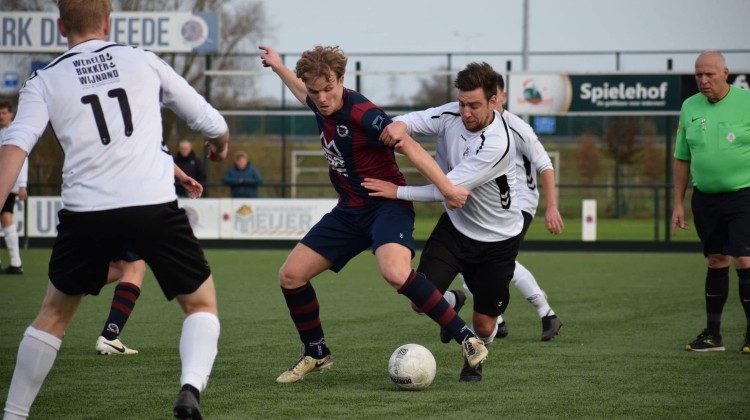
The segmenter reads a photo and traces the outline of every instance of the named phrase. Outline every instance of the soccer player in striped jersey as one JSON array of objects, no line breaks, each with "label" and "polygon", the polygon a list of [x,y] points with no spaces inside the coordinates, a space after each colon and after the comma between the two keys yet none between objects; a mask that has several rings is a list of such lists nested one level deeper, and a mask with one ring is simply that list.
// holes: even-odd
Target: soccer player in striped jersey
[{"label": "soccer player in striped jersey", "polygon": [[16,118],[4,135],[0,152],[0,198],[3,202],[25,158],[31,151],[48,124],[52,126],[64,154],[62,196],[64,209],[60,211],[58,230],[49,265],[49,285],[39,314],[26,331],[19,347],[18,356],[5,407],[5,419],[26,418],[42,384],[53,365],[65,331],[85,294],[97,295],[106,281],[110,260],[124,249],[135,252],[150,266],[166,298],[177,300],[185,314],[179,346],[182,364],[181,389],[173,409],[176,418],[200,418],[199,395],[205,387],[215,359],[220,329],[213,278],[200,244],[194,235],[185,212],[177,206],[174,184],[174,162],[163,146],[161,105],[167,106],[205,137],[210,159],[217,161],[226,158],[229,136],[226,122],[215,109],[167,64],[152,53],[139,48],[109,42],[111,0],[59,0],[58,29],[67,39],[69,50],[30,77],[21,89]]},{"label": "soccer player in striped jersey", "polygon": [[[497,74],[498,100],[495,108],[507,122],[516,146],[515,166],[517,179],[515,190],[517,194],[514,202],[521,210],[524,218],[523,239],[535,215],[539,202],[538,180],[540,180],[544,190],[545,202],[545,224],[548,231],[554,235],[562,232],[564,224],[556,205],[556,193],[554,171],[550,158],[532,128],[518,116],[504,109],[503,105],[508,95],[504,91],[505,83],[502,75]],[[512,282],[526,300],[534,305],[542,322],[541,341],[548,341],[558,334],[563,324],[549,304],[546,293],[541,289],[532,273],[517,260]],[[498,331],[495,338],[505,338],[509,333],[502,314],[498,318]],[[457,102],[440,107],[448,110],[457,109]],[[460,291],[453,291],[456,295],[456,300],[460,301]]]},{"label": "soccer player in striped jersey", "polygon": [[[403,147],[414,141],[407,133],[438,135],[439,140],[436,156],[437,163],[453,183],[471,189],[471,194],[464,207],[443,214],[431,234],[422,253],[418,269],[434,282],[440,292],[444,293],[457,274],[462,273],[470,291],[474,294],[473,326],[479,338],[488,346],[493,340],[497,331],[497,317],[505,311],[509,300],[508,286],[515,268],[515,260],[521,240],[524,221],[519,207],[514,204],[516,176],[515,167],[516,146],[510,135],[508,124],[494,108],[498,100],[496,71],[487,63],[471,63],[457,74],[454,86],[458,89],[458,104],[451,110],[411,113],[399,117],[382,132],[381,139],[385,144]],[[362,185],[373,191],[370,196],[417,201],[442,201],[441,193],[434,185],[405,187],[381,180],[368,178]],[[465,364],[458,380],[469,382],[481,381],[482,367]]]},{"label": "soccer player in striped jersey", "polygon": [[[339,196],[338,205],[318,222],[293,249],[280,270],[279,278],[283,294],[291,316],[303,345],[303,354],[297,363],[278,377],[277,383],[300,382],[308,373],[328,369],[333,361],[323,334],[317,297],[310,280],[327,269],[337,272],[352,258],[368,248],[373,251],[382,275],[399,293],[408,297],[414,305],[448,331],[450,336],[461,344],[466,362],[473,367],[481,365],[487,354],[486,348],[425,276],[411,269],[411,260],[414,256],[413,233],[414,214],[411,202],[371,197],[361,184],[365,177],[381,177],[399,185],[405,185],[405,181],[396,163],[393,149],[379,141],[379,136],[391,120],[384,112],[360,94],[343,86],[347,58],[339,48],[318,46],[302,54],[294,72],[284,66],[277,52],[269,47],[260,45],[262,64],[272,69],[300,102],[311,108],[318,122],[322,146],[329,165],[329,177]],[[403,152],[426,177],[438,186],[449,208],[459,207],[465,202],[468,191],[451,183],[429,155],[416,142],[410,142]]]}]

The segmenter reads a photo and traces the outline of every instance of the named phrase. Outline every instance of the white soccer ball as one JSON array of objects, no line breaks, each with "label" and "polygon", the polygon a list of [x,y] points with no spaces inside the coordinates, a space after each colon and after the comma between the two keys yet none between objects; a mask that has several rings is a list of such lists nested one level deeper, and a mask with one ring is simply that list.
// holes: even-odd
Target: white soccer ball
[{"label": "white soccer ball", "polygon": [[391,380],[401,389],[410,390],[420,390],[429,386],[435,378],[436,372],[436,362],[434,357],[428,349],[418,344],[406,344],[397,348],[390,357],[388,369]]}]

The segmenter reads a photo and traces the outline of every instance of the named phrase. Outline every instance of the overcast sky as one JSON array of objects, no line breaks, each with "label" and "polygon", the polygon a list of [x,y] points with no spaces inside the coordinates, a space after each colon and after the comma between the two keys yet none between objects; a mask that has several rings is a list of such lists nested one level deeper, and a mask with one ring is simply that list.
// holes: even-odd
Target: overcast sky
[{"label": "overcast sky", "polygon": [[[352,0],[263,0],[275,38],[269,40],[280,52],[300,52],[316,44],[338,44],[347,52],[439,52],[456,51],[479,52],[495,51],[520,53],[522,49],[523,0],[382,0],[371,2]],[[694,50],[717,49],[750,49],[750,0],[529,0],[529,48],[531,52]],[[531,56],[528,68],[533,71],[548,70],[557,65],[561,71],[584,69],[588,66],[580,61]],[[645,63],[626,55],[621,62],[622,70],[666,70],[665,57],[649,56],[654,63]],[[750,53],[740,56],[729,54],[730,68],[750,70]],[[674,56],[674,69],[692,71],[694,55],[689,58]],[[608,56],[603,64],[594,56],[596,71],[606,64],[614,69],[614,59]],[[513,70],[520,70],[521,62],[518,56],[518,63],[513,63]]]}]

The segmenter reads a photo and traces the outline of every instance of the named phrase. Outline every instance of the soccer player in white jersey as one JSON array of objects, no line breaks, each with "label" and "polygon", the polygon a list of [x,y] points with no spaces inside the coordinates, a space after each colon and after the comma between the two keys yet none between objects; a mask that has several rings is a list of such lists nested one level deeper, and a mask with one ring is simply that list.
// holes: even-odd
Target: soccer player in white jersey
[{"label": "soccer player in white jersey", "polygon": [[[479,338],[488,346],[493,340],[497,329],[497,317],[505,311],[509,300],[508,286],[512,278],[523,227],[523,217],[519,208],[512,204],[516,179],[515,166],[515,144],[511,139],[507,123],[494,108],[497,101],[496,73],[488,63],[472,63],[458,73],[455,83],[458,93],[458,106],[454,111],[435,114],[412,113],[399,117],[383,130],[380,138],[385,144],[400,147],[403,142],[414,141],[405,133],[437,135],[440,140],[436,160],[451,182],[469,189],[471,194],[463,207],[443,214],[426,243],[420,259],[418,270],[433,282],[443,294],[458,273],[463,273],[468,287],[474,294],[473,325]],[[433,185],[414,187],[399,187],[392,183],[367,178],[363,184],[374,196],[415,201],[443,201],[441,194]],[[481,380],[482,366],[472,367],[465,363],[458,380],[472,382]]]},{"label": "soccer player in white jersey", "polygon": [[[499,99],[495,108],[507,122],[517,147],[516,160],[517,183],[516,188],[517,193],[515,202],[520,208],[524,217],[524,237],[536,213],[539,201],[538,181],[541,181],[545,198],[545,224],[548,231],[555,235],[562,232],[564,224],[556,205],[556,193],[554,171],[550,158],[534,131],[523,119],[503,108],[507,96],[503,75],[497,74],[497,82]],[[549,341],[557,335],[563,323],[548,303],[546,293],[541,289],[532,273],[517,260],[516,267],[512,282],[527,301],[534,305],[542,322],[541,341]],[[509,334],[502,315],[498,319],[498,329],[497,338],[504,338]],[[456,299],[461,300],[458,293]],[[453,105],[447,104],[448,109]]]},{"label": "soccer player in white jersey", "polygon": [[[16,226],[14,222],[14,212],[16,199],[23,201],[27,199],[28,157],[24,162],[20,173],[10,193],[0,211],[0,222],[4,235],[4,240],[8,249],[10,260],[9,265],[4,271],[0,263],[0,274],[11,274],[18,275],[23,274],[22,263],[20,252],[19,239]],[[4,100],[0,102],[0,140],[10,124],[13,118],[12,105],[9,101]]]},{"label": "soccer player in white jersey", "polygon": [[161,104],[167,106],[205,137],[210,159],[217,161],[226,158],[229,134],[226,123],[216,110],[167,64],[152,53],[135,47],[109,42],[111,0],[59,0],[58,28],[67,39],[69,50],[30,77],[21,89],[16,118],[4,135],[0,155],[0,197],[6,197],[25,159],[49,122],[64,152],[62,196],[64,209],[59,212],[58,232],[49,264],[49,285],[39,314],[25,332],[19,347],[16,365],[5,405],[5,419],[26,418],[42,384],[53,365],[65,331],[85,294],[97,295],[106,281],[109,263],[123,248],[135,252],[149,265],[168,300],[176,298],[185,314],[179,346],[182,365],[181,386],[173,411],[176,418],[200,418],[199,395],[205,387],[215,359],[220,329],[213,278],[201,247],[194,235],[184,211],[177,206],[174,183],[174,166],[172,158],[162,146]]}]

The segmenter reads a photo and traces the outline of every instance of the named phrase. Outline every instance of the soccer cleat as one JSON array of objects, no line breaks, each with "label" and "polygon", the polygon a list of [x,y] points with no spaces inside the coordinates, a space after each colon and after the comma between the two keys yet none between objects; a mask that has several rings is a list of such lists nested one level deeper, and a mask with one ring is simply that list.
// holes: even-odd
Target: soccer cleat
[{"label": "soccer cleat", "polygon": [[127,348],[119,339],[111,340],[107,340],[105,337],[101,336],[97,339],[96,346],[96,350],[98,354],[103,355],[138,355],[138,350]]},{"label": "soccer cleat", "polygon": [[11,266],[13,265],[9,266],[4,270],[5,274],[18,275],[24,274],[23,273],[23,271],[22,266]]},{"label": "soccer cleat", "polygon": [[557,335],[563,324],[560,318],[555,315],[547,316],[542,318],[542,330],[541,341],[549,341]]},{"label": "soccer cleat", "polygon": [[333,362],[330,352],[321,359],[317,359],[310,356],[303,355],[295,365],[277,377],[276,382],[279,383],[293,383],[303,380],[307,374],[317,371],[324,371],[330,368]]},{"label": "soccer cleat", "polygon": [[174,406],[173,413],[175,418],[183,420],[201,420],[203,419],[198,401],[193,393],[187,390],[182,390],[179,394]]},{"label": "soccer cleat", "polygon": [[741,349],[741,353],[746,354],[750,354],[750,334],[747,333],[743,336],[745,337],[744,342]]},{"label": "soccer cleat", "polygon": [[482,364],[478,365],[477,367],[473,368],[468,364],[468,360],[464,358],[464,365],[460,373],[459,382],[477,382],[481,381],[482,377]]},{"label": "soccer cleat", "polygon": [[685,349],[689,351],[708,352],[726,351],[722,341],[721,336],[716,336],[709,334],[707,329],[700,333],[694,341],[686,345]]},{"label": "soccer cleat", "polygon": [[[454,293],[456,297],[456,301],[454,309],[457,314],[464,305],[466,300],[466,296],[464,292],[460,290],[453,290],[448,292]],[[440,339],[442,343],[449,343],[453,338],[447,329],[441,326],[440,329]]]},{"label": "soccer cleat", "polygon": [[488,355],[488,351],[484,343],[476,337],[467,337],[461,344],[464,357],[471,368],[475,368],[483,363]]},{"label": "soccer cleat", "polygon": [[494,338],[499,339],[506,338],[508,335],[508,328],[505,322],[506,321],[504,321],[499,324],[498,325],[497,331]]}]

